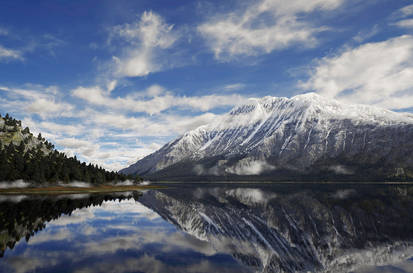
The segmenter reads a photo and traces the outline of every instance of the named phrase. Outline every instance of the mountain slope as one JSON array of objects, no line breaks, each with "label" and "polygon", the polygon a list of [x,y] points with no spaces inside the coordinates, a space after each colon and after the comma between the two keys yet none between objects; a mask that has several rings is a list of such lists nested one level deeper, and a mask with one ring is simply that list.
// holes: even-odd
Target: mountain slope
[{"label": "mountain slope", "polygon": [[90,183],[101,183],[119,181],[123,181],[129,178],[125,175],[107,171],[100,167],[78,161],[76,157],[68,157],[63,153],[58,152],[51,143],[45,140],[40,134],[35,138],[28,128],[22,129],[21,122],[11,117],[7,114],[4,118],[0,114],[0,182],[6,181],[8,182],[23,179],[23,180],[38,183],[51,183],[77,181],[82,181]]},{"label": "mountain slope", "polygon": [[202,126],[187,133],[162,147],[161,149],[123,170],[124,174],[139,174],[154,178],[178,179],[200,177],[238,179],[257,177],[274,180],[285,179],[375,179],[406,179],[413,176],[413,157],[409,155],[413,150],[413,116],[368,106],[342,104],[334,100],[330,100],[313,93],[308,93],[290,98],[265,97],[261,99],[251,99],[249,103],[235,108],[213,123]]}]

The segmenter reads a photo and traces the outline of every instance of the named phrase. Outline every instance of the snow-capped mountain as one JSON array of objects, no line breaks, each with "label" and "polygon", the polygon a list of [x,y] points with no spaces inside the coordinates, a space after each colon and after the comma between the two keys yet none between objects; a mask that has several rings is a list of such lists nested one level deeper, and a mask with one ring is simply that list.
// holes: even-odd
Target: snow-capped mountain
[{"label": "snow-capped mountain", "polygon": [[213,177],[229,177],[233,179],[249,176],[259,176],[268,179],[302,179],[323,177],[329,179],[336,177],[356,179],[360,177],[372,179],[405,179],[413,176],[413,134],[413,115],[405,113],[398,113],[376,107],[361,105],[348,105],[322,97],[314,93],[310,93],[289,98],[267,97],[259,99],[250,99],[248,103],[235,108],[212,123],[197,128],[170,142],[154,153],[121,171],[127,174],[138,174],[156,178]]}]

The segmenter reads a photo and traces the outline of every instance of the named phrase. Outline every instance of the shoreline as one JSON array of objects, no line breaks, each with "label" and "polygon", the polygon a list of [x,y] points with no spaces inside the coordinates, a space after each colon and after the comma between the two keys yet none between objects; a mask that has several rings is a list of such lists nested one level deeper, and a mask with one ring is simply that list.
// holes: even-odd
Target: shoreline
[{"label": "shoreline", "polygon": [[202,182],[196,181],[151,181],[151,185],[179,184],[332,184],[330,185],[339,184],[348,184],[355,185],[353,184],[362,185],[413,185],[413,181],[399,181],[401,182],[393,181],[360,182],[356,181],[318,181],[320,182],[314,181],[206,181]]},{"label": "shoreline", "polygon": [[54,186],[38,187],[16,188],[8,188],[0,189],[0,195],[27,195],[44,194],[48,195],[59,194],[65,194],[88,193],[109,193],[116,192],[139,191],[151,189],[158,189],[166,187],[151,185],[134,185],[124,186],[102,185],[98,186],[86,187],[76,187]]},{"label": "shoreline", "polygon": [[100,185],[88,187],[62,186],[56,185],[57,186],[34,187],[26,187],[0,188],[0,195],[40,195],[38,194],[47,195],[69,194],[86,193],[103,193],[135,191],[139,191],[155,189],[161,189],[168,188],[168,185],[174,185],[178,184],[185,185],[195,185],[193,184],[202,185],[214,184],[217,185],[234,184],[255,185],[263,184],[270,185],[279,185],[296,184],[300,185],[307,184],[318,185],[355,185],[413,185],[413,181],[409,182],[341,182],[337,181],[323,182],[286,181],[282,182],[268,181],[208,181],[200,182],[194,181],[190,182],[168,181],[154,181],[149,185],[121,185],[117,186],[115,185]]}]

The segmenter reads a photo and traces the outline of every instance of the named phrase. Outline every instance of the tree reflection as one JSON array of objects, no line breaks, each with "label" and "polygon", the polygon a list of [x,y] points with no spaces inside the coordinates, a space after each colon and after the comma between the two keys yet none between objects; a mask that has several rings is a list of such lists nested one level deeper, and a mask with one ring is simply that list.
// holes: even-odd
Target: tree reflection
[{"label": "tree reflection", "polygon": [[28,197],[20,201],[16,202],[17,196],[12,196],[4,197],[5,200],[0,202],[0,257],[3,256],[7,248],[13,249],[16,243],[23,238],[27,241],[37,232],[45,228],[47,222],[57,219],[63,215],[70,215],[74,210],[94,206],[99,206],[106,201],[122,200],[130,198],[138,199],[141,193],[133,192],[134,193],[112,194],[68,195],[53,196],[36,196]]}]

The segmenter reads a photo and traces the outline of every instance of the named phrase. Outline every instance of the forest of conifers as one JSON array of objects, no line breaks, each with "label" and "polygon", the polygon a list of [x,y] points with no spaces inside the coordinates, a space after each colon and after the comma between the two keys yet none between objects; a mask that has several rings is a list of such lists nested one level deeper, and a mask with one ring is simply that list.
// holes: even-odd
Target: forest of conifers
[{"label": "forest of conifers", "polygon": [[[123,181],[128,179],[139,180],[113,171],[108,171],[96,165],[82,163],[75,157],[69,157],[65,154],[56,150],[52,144],[46,140],[39,134],[36,141],[37,145],[33,145],[34,137],[27,126],[23,131],[21,128],[21,122],[11,117],[7,114],[4,118],[0,114],[0,119],[4,120],[3,126],[0,126],[0,181],[13,181],[21,179],[27,181],[39,183],[49,183],[79,181],[95,184],[101,184],[111,182]],[[18,145],[6,138],[14,137],[14,139],[19,132],[23,137]]]}]

